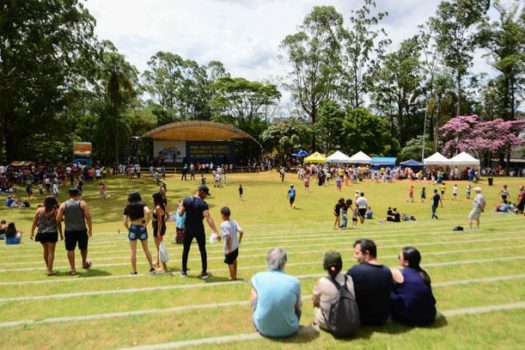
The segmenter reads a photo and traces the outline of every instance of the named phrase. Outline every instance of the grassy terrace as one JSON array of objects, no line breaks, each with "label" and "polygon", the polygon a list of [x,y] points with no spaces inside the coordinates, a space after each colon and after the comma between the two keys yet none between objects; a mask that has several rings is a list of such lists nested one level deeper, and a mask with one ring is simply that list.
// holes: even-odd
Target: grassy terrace
[{"label": "grassy terrace", "polygon": [[[481,184],[488,204],[480,230],[452,232],[455,225],[467,226],[467,217],[473,202],[465,199],[465,182],[459,182],[459,200],[452,201],[452,182],[448,183],[443,207],[438,210],[439,220],[430,220],[430,202],[419,203],[419,189],[426,185],[428,198],[435,187],[431,184],[415,183],[416,203],[407,203],[409,183],[405,181],[391,184],[365,182],[347,187],[339,194],[333,183],[321,188],[314,184],[306,192],[294,174],[288,174],[284,183],[279,182],[277,173],[229,174],[227,186],[219,189],[211,188],[212,195],[208,200],[213,218],[220,224],[220,208],[226,204],[246,232],[239,254],[239,282],[228,282],[228,273],[220,244],[208,245],[210,279],[206,282],[194,277],[200,272],[200,257],[195,243],[190,253],[189,278],[179,278],[181,246],[173,244],[175,226],[169,222],[167,239],[171,260],[168,264],[175,274],[148,276],[146,259],[139,249],[139,276],[130,276],[129,247],[121,216],[127,193],[139,189],[148,205],[152,205],[151,194],[158,188],[152,179],[130,180],[118,178],[105,180],[110,198],[104,201],[99,200],[96,184],[88,184],[83,198],[89,203],[94,219],[94,236],[90,241],[90,257],[94,267],[73,277],[66,275],[69,270],[63,242],[57,244],[55,266],[56,276],[46,277],[40,245],[29,240],[29,231],[34,208],[43,198],[35,197],[30,210],[0,208],[0,218],[15,222],[25,233],[20,246],[0,246],[0,348],[78,349],[93,348],[119,348],[168,343],[175,347],[189,344],[180,341],[218,337],[227,343],[201,343],[202,348],[246,349],[253,348],[350,348],[385,349],[413,348],[450,349],[493,348],[504,349],[521,348],[524,341],[523,322],[525,314],[525,217],[494,212],[501,186],[508,183],[513,201],[524,179],[497,178],[494,188]],[[254,273],[265,269],[265,253],[270,247],[281,246],[289,252],[287,272],[300,278],[305,302],[301,324],[307,326],[312,319],[313,310],[309,298],[316,279],[323,274],[321,261],[324,250],[335,249],[342,251],[345,269],[353,264],[352,241],[362,237],[373,238],[378,245],[379,258],[385,265],[396,266],[399,250],[406,245],[414,245],[422,252],[424,265],[431,276],[438,307],[446,316],[430,328],[411,328],[392,323],[380,329],[363,328],[355,340],[338,340],[325,333],[296,336],[288,340],[276,341],[254,337],[248,302],[249,280]],[[332,207],[339,197],[352,198],[356,189],[363,191],[378,218],[384,217],[388,206],[398,207],[401,212],[416,216],[417,222],[383,223],[375,219],[353,229],[342,231],[333,229]],[[172,177],[167,180],[170,210],[174,210],[177,201],[192,193],[197,184]],[[286,198],[287,188],[292,182],[298,189],[295,209],[290,209]],[[241,182],[245,190],[244,200],[238,199],[237,188]],[[483,313],[477,307],[498,306]],[[221,337],[243,335],[234,341]]]}]

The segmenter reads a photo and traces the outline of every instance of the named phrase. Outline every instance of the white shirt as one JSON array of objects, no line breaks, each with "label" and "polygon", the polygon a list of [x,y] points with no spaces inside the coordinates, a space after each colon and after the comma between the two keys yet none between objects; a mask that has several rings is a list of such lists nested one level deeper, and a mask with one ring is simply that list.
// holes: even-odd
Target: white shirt
[{"label": "white shirt", "polygon": [[229,235],[231,238],[231,252],[239,248],[239,243],[237,233],[242,232],[242,228],[239,225],[235,220],[227,220],[220,225],[221,234],[224,244],[224,250],[226,254],[228,253],[227,248],[227,241],[226,239]]},{"label": "white shirt", "polygon": [[359,197],[355,202],[359,209],[367,209],[368,205],[367,204],[367,199],[364,197]]},{"label": "white shirt", "polygon": [[481,211],[482,207],[483,209],[485,205],[485,200],[483,195],[480,193],[479,193],[475,196],[474,201],[473,210]]}]

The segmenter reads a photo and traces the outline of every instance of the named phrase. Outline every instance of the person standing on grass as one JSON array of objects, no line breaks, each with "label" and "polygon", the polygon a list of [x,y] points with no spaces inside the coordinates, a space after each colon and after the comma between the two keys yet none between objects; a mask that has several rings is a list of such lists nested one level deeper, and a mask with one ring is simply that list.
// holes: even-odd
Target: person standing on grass
[{"label": "person standing on grass", "polygon": [[156,273],[154,266],[153,266],[151,253],[148,246],[148,239],[147,226],[150,220],[151,214],[150,210],[142,201],[140,194],[137,192],[133,192],[128,195],[128,203],[124,210],[124,225],[128,231],[128,236],[131,252],[131,262],[132,268],[131,275],[137,275],[137,258],[136,254],[137,248],[137,240],[140,240],[150,268],[149,272],[152,274]]},{"label": "person standing on grass", "polygon": [[359,219],[361,224],[364,224],[366,213],[368,206],[368,202],[363,192],[361,192],[359,197],[355,202],[356,208],[358,209],[359,215]]},{"label": "person standing on grass", "polygon": [[225,256],[224,263],[228,265],[230,276],[230,280],[234,281],[237,280],[237,259],[241,242],[244,234],[242,229],[238,223],[234,220],[230,220],[231,212],[228,207],[223,207],[221,210],[221,216],[223,221],[220,226],[221,230],[221,237],[224,243],[224,248]]},{"label": "person standing on grass", "polygon": [[457,199],[458,189],[458,185],[456,184],[454,184],[453,189],[453,200],[456,200]]},{"label": "person standing on grass", "polygon": [[[159,248],[162,241],[166,232],[166,222],[169,216],[169,214],[164,203],[164,199],[161,192],[157,192],[153,194],[154,207],[152,225],[154,237],[155,244],[157,249],[157,255],[156,266],[160,268],[160,250]],[[167,272],[167,268],[166,263],[162,263],[163,272]]]},{"label": "person standing on grass", "polygon": [[61,221],[65,221],[65,244],[68,258],[71,269],[69,274],[73,276],[77,274],[75,264],[75,251],[77,243],[81,253],[82,261],[82,268],[89,269],[93,263],[87,259],[88,251],[88,241],[90,236],[91,238],[93,233],[92,226],[92,218],[86,202],[80,198],[82,192],[77,188],[70,188],[69,193],[69,200],[61,204],[58,210],[57,217],[57,225],[61,225]]},{"label": "person standing on grass", "polygon": [[420,196],[421,200],[421,203],[424,203],[426,199],[426,188],[423,186],[421,190]]},{"label": "person standing on grass", "polygon": [[466,199],[470,199],[471,195],[471,193],[472,187],[470,183],[466,186]]},{"label": "person standing on grass", "polygon": [[438,217],[436,213],[438,207],[441,202],[441,206],[442,204],[442,200],[440,195],[439,194],[437,189],[434,189],[434,194],[432,198],[432,219],[438,219]]},{"label": "person standing on grass", "polygon": [[409,188],[409,201],[413,203],[414,201],[414,186],[411,184]]},{"label": "person standing on grass", "polygon": [[253,323],[259,333],[267,337],[282,338],[290,336],[296,333],[299,329],[299,323],[302,311],[301,290],[299,279],[289,275],[284,272],[287,261],[287,254],[285,250],[281,248],[273,248],[268,253],[266,258],[267,264],[267,271],[256,273],[251,280],[250,302],[253,312]]},{"label": "person standing on grass", "polygon": [[238,189],[239,197],[242,201],[243,197],[243,194],[244,192],[242,184],[240,184]]},{"label": "person standing on grass", "polygon": [[472,229],[473,220],[474,221],[476,221],[477,225],[478,230],[480,226],[480,218],[482,211],[483,213],[486,205],[486,202],[484,197],[481,192],[481,188],[476,186],[473,190],[477,193],[474,199],[473,208],[469,214],[468,218],[469,220],[469,228]]},{"label": "person standing on grass", "polygon": [[440,188],[441,196],[441,208],[443,208],[443,204],[442,199],[443,201],[446,190],[446,184],[443,182],[439,188]]},{"label": "person standing on grass", "polygon": [[210,195],[209,188],[204,185],[200,185],[197,190],[194,196],[186,198],[183,202],[179,212],[180,216],[186,214],[184,239],[183,244],[182,265],[182,269],[180,273],[181,277],[187,277],[187,262],[191,244],[194,238],[196,239],[199,247],[201,257],[202,269],[200,276],[203,280],[208,278],[207,269],[207,263],[206,240],[203,219],[206,218],[207,223],[214,233],[218,232],[213,219],[209,212],[209,207],[205,200],[208,195]]},{"label": "person standing on grass", "polygon": [[180,216],[179,211],[182,206],[182,200],[180,200],[177,207],[175,216],[176,224],[176,232],[175,243],[178,244],[183,244],[184,237],[185,227],[186,214],[181,215]]},{"label": "person standing on grass", "polygon": [[335,218],[334,225],[334,229],[337,229],[342,227],[340,223],[341,223],[341,220],[342,210],[345,205],[345,201],[344,198],[340,198],[334,207],[334,213],[333,213]]},{"label": "person standing on grass", "polygon": [[521,186],[519,192],[517,199],[517,209],[519,214],[523,214],[524,213],[525,205],[525,186]]},{"label": "person standing on grass", "polygon": [[289,202],[290,208],[295,208],[294,201],[295,203],[296,191],[294,185],[290,185],[290,187],[287,193],[287,197],[289,200]]},{"label": "person standing on grass", "polygon": [[35,212],[33,223],[31,229],[31,234],[30,238],[33,240],[35,228],[39,227],[34,241],[41,242],[43,249],[43,255],[47,270],[47,275],[50,276],[54,275],[53,268],[56,244],[58,240],[58,234],[60,234],[60,239],[63,240],[62,224],[57,224],[57,211],[59,206],[56,198],[52,196],[49,196],[44,199],[43,207],[38,208]]}]

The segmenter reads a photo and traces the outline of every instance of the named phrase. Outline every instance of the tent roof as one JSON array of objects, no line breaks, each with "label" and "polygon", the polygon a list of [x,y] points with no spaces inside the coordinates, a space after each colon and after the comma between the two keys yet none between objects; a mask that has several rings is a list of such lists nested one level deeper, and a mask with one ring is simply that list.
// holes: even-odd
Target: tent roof
[{"label": "tent roof", "polygon": [[422,167],[423,165],[423,163],[417,161],[412,159],[405,161],[400,163],[401,166],[410,167]]},{"label": "tent roof", "polygon": [[438,152],[437,152],[425,159],[424,160],[424,164],[427,165],[445,165],[450,164],[450,161],[444,156]]},{"label": "tent roof", "polygon": [[144,134],[143,137],[152,138],[156,140],[173,141],[221,141],[233,139],[250,139],[258,143],[253,137],[243,131],[238,129],[231,125],[221,123],[206,121],[185,121],[181,122],[176,122],[160,126]]},{"label": "tent roof", "polygon": [[395,164],[397,159],[394,157],[375,157],[371,158],[371,164],[375,165],[390,164]]},{"label": "tent roof", "polygon": [[325,163],[326,161],[326,157],[318,152],[315,152],[309,156],[305,158],[304,157],[304,162],[307,163]]},{"label": "tent roof", "polygon": [[369,164],[371,159],[370,157],[363,152],[361,151],[360,151],[351,156],[350,159],[350,163],[363,164]]},{"label": "tent roof", "polygon": [[454,164],[455,165],[475,165],[479,166],[480,162],[480,161],[469,154],[465,152],[461,152],[461,153],[457,155],[450,159],[450,163]]},{"label": "tent roof", "polygon": [[331,155],[326,159],[328,162],[335,163],[349,163],[351,162],[351,158],[345,154],[339,151],[337,151]]}]

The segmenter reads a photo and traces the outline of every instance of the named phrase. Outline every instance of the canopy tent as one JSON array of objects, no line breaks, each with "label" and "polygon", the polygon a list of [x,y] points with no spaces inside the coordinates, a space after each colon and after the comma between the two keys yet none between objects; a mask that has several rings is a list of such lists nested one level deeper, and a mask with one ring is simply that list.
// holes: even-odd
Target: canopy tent
[{"label": "canopy tent", "polygon": [[423,168],[424,164],[420,162],[419,162],[412,159],[399,163],[402,168],[409,168],[419,170]]},{"label": "canopy tent", "polygon": [[376,169],[383,167],[394,168],[396,164],[396,160],[398,160],[394,157],[372,157],[370,161],[371,165]]},{"label": "canopy tent", "polygon": [[332,163],[351,163],[351,158],[345,154],[339,151],[336,151],[336,152],[329,156],[326,160],[327,162]]},{"label": "canopy tent", "polygon": [[326,157],[318,152],[315,152],[309,156],[305,158],[304,157],[304,162],[307,163],[325,163],[326,161]]},{"label": "canopy tent", "polygon": [[450,160],[438,152],[437,152],[432,155],[424,160],[424,162],[423,162],[425,166],[443,166],[450,165]]},{"label": "canopy tent", "polygon": [[480,166],[480,161],[469,154],[465,152],[461,152],[461,153],[457,155],[450,159],[449,163],[454,166],[463,167],[468,167],[479,168]]},{"label": "canopy tent", "polygon": [[348,163],[357,164],[370,164],[370,162],[371,158],[363,152],[361,151],[357,152],[357,153],[350,157],[350,162]]},{"label": "canopy tent", "polygon": [[305,157],[309,155],[309,154],[306,150],[302,149],[297,152],[292,153],[291,155],[294,157]]}]

